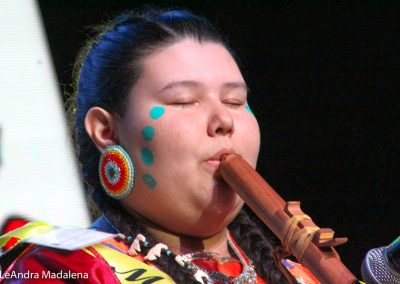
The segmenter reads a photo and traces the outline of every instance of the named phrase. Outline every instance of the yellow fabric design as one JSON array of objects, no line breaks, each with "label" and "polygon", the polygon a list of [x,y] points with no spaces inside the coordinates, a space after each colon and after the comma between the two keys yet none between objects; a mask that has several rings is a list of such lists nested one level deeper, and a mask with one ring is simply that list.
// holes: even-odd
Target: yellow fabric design
[{"label": "yellow fabric design", "polygon": [[[121,283],[145,283],[143,282],[149,283],[150,279],[154,281],[150,283],[167,284],[176,283],[168,275],[154,267],[148,265],[134,258],[127,255],[116,250],[103,245],[97,244],[92,246],[107,262],[110,266],[114,268],[114,272],[117,277]],[[84,251],[92,255],[94,255],[88,250],[84,248]]]},{"label": "yellow fabric design", "polygon": [[0,247],[4,246],[12,237],[17,238],[21,240],[27,239],[46,232],[50,231],[53,227],[53,226],[49,224],[42,221],[32,221],[34,222],[30,222],[19,228],[1,236],[0,237]]}]

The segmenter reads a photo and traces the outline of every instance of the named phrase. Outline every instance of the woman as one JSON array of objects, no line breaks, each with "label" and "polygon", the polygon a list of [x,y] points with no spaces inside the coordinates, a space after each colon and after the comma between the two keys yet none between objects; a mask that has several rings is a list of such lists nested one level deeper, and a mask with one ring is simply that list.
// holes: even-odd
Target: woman
[{"label": "woman", "polygon": [[[82,53],[77,64],[75,124],[78,154],[85,182],[89,194],[101,216],[93,225],[94,229],[120,234],[118,239],[108,241],[107,245],[124,256],[129,255],[163,273],[147,277],[144,271],[131,266],[129,271],[123,271],[112,265],[105,255],[93,248],[66,253],[45,248],[32,248],[17,260],[9,271],[25,271],[29,269],[58,271],[71,270],[76,272],[89,271],[89,282],[118,282],[122,273],[135,282],[150,283],[172,279],[177,283],[296,283],[295,276],[300,281],[308,279],[306,283],[318,283],[306,270],[298,267],[291,270],[293,277],[283,266],[275,251],[276,247],[249,214],[238,196],[222,179],[218,170],[221,156],[230,153],[238,153],[255,168],[259,151],[260,137],[258,124],[247,103],[247,87],[233,53],[217,31],[203,18],[184,11],[150,11],[143,14],[125,13],[103,28]],[[296,266],[284,261],[288,268]]]}]

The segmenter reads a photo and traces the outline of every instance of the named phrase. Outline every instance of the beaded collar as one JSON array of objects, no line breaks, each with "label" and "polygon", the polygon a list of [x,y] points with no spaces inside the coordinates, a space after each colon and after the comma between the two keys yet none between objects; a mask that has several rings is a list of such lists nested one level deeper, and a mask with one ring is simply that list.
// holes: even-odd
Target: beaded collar
[{"label": "beaded collar", "polygon": [[[188,270],[199,283],[206,284],[222,283],[225,284],[257,284],[257,275],[252,263],[235,242],[230,232],[228,230],[227,235],[228,244],[234,253],[237,259],[230,257],[221,257],[217,254],[206,250],[183,255],[176,255],[164,244],[159,243],[150,248],[149,244],[144,236],[140,234],[133,240],[133,238],[119,234],[119,237],[131,244],[128,254],[135,255],[142,250],[139,248],[142,246],[149,249],[147,254],[144,258],[144,260],[153,261],[162,255],[173,257],[177,263]],[[217,271],[210,271],[203,269],[196,264],[202,260],[214,260],[220,263],[231,261],[236,262],[240,262],[242,267],[242,271],[240,275],[233,277],[228,276],[221,272]]]},{"label": "beaded collar", "polygon": [[222,257],[217,253],[206,250],[201,250],[203,251],[199,251],[182,255],[183,258],[187,261],[206,260],[214,260],[218,262],[219,263],[223,264],[227,262],[240,262],[239,260],[233,257],[229,256]]}]

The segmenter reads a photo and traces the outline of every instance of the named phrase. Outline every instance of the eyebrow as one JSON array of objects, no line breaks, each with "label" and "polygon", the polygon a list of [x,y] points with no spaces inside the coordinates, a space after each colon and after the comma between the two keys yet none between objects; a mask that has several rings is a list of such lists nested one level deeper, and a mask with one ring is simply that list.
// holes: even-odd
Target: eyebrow
[{"label": "eyebrow", "polygon": [[[190,80],[185,80],[181,81],[174,81],[168,84],[162,88],[159,92],[160,93],[161,93],[167,90],[180,87],[191,88],[197,88],[202,86],[201,82]],[[240,88],[245,90],[249,93],[249,89],[245,82],[238,81],[236,82],[228,82],[223,84],[222,88],[233,89]]]},{"label": "eyebrow", "polygon": [[249,88],[245,82],[241,82],[240,81],[236,82],[230,82],[223,84],[223,87],[231,89],[241,88],[247,91],[248,92],[250,91]]}]

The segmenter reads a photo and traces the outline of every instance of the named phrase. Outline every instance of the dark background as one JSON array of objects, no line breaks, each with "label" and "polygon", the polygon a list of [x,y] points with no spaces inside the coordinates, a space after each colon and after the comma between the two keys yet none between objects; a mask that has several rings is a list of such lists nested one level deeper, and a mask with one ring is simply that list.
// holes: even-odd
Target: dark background
[{"label": "dark background", "polygon": [[[387,245],[400,234],[398,223],[400,198],[397,181],[399,170],[399,99],[400,43],[399,38],[400,4],[389,2],[359,2],[350,4],[340,1],[335,4],[313,4],[301,5],[297,2],[278,1],[265,3],[265,1],[152,1],[153,5],[160,7],[183,7],[205,16],[230,38],[230,42],[242,60],[242,69],[251,90],[249,103],[258,119],[262,134],[262,143],[258,170],[286,200],[300,200],[304,211],[321,227],[330,227],[336,231],[336,236],[349,236],[349,242],[338,249],[344,263],[359,277],[362,258],[369,249]],[[61,90],[70,91],[72,65],[78,51],[89,33],[87,27],[97,25],[127,9],[136,8],[150,2],[134,1],[39,1]]]}]

